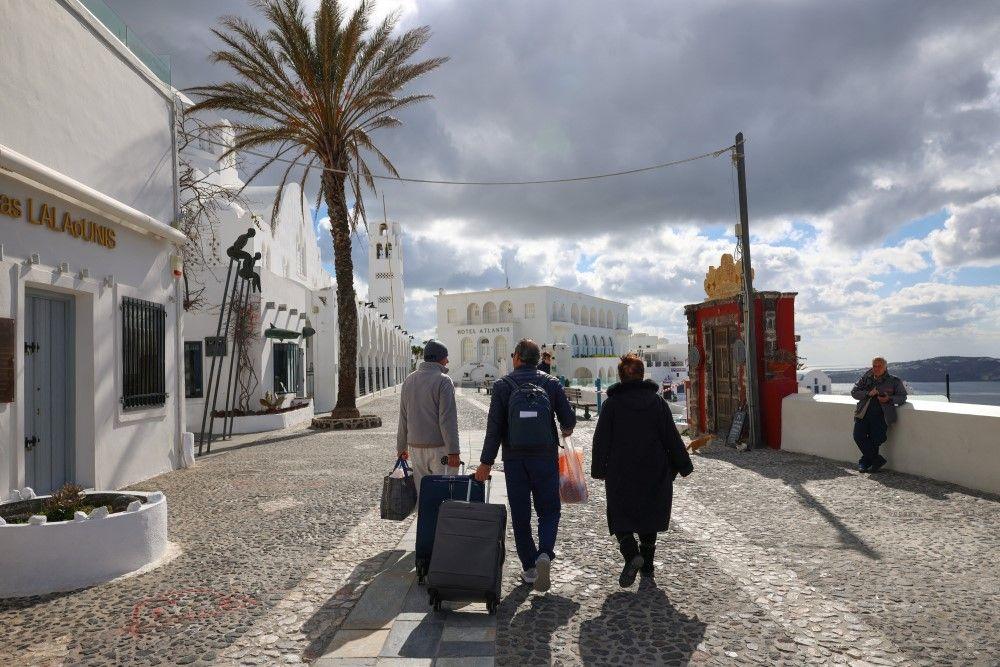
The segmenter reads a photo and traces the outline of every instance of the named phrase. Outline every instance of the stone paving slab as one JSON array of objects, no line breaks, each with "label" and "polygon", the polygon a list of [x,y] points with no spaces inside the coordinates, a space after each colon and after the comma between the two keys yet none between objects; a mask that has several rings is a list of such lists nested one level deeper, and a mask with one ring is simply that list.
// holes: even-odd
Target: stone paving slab
[{"label": "stone paving slab", "polygon": [[[443,612],[434,612],[429,606],[425,587],[417,583],[413,554],[416,526],[414,521],[398,543],[393,553],[397,554],[369,585],[316,663],[321,666],[332,660],[348,658],[421,660],[431,662],[443,658],[494,658],[497,630],[496,616],[489,615],[483,603],[445,603]],[[490,491],[491,502],[507,502],[503,473],[493,475]],[[478,460],[479,446],[469,453]]]}]

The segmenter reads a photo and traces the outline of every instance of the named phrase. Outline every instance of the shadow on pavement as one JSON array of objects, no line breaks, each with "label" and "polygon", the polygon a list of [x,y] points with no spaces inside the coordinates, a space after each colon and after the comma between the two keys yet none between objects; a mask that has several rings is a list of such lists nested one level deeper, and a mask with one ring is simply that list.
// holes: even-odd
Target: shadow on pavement
[{"label": "shadow on pavement", "polygon": [[[505,621],[506,615],[513,613],[508,626],[503,631],[517,647],[517,655],[529,656],[528,664],[553,664],[552,655],[552,646],[555,635],[568,623],[580,607],[579,603],[554,593],[531,595],[531,586],[519,585],[501,603],[501,624]],[[521,607],[527,600],[529,606]]]},{"label": "shadow on pavement", "polygon": [[714,444],[699,451],[701,456],[726,462],[768,478],[781,481],[796,493],[799,501],[804,507],[817,513],[837,532],[839,542],[846,548],[855,551],[871,560],[881,560],[881,554],[870,546],[837,515],[804,487],[806,481],[831,480],[850,477],[857,474],[846,464],[816,457],[778,452],[768,449],[742,452],[723,446]]},{"label": "shadow on pavement", "polygon": [[636,592],[622,591],[611,594],[604,603],[599,617],[585,621],[581,626],[579,642],[583,663],[589,665],[622,664],[676,665],[688,663],[704,635],[707,624],[696,617],[688,617],[674,608],[664,591],[650,578],[642,578]]},{"label": "shadow on pavement", "polygon": [[362,586],[371,584],[376,578],[395,565],[404,552],[397,550],[386,550],[360,562],[349,575],[347,582],[306,621],[300,631],[309,638],[309,645],[303,650],[302,660],[314,660],[325,653],[334,635],[346,618],[341,606],[345,601],[360,598],[363,593]]},{"label": "shadow on pavement", "polygon": [[[216,455],[262,445],[273,444],[322,434],[325,431],[313,430],[303,426],[302,429],[289,434],[284,435],[252,440],[245,442],[235,442],[228,440],[212,440],[212,451],[199,456],[196,453],[196,460],[202,460],[206,457],[212,457]],[[198,435],[195,433],[195,453],[198,449]],[[233,437],[241,438],[246,434],[239,434]]]}]

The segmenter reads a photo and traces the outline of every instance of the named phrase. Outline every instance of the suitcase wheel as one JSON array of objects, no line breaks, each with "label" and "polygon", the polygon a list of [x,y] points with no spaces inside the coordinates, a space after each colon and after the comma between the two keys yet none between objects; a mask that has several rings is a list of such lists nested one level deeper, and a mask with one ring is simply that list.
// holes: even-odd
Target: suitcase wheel
[{"label": "suitcase wheel", "polygon": [[433,606],[434,611],[439,612],[442,608],[442,601],[435,591],[429,591],[429,604]]},{"label": "suitcase wheel", "polygon": [[496,597],[491,596],[486,600],[487,610],[489,615],[495,615],[497,611],[499,602]]}]

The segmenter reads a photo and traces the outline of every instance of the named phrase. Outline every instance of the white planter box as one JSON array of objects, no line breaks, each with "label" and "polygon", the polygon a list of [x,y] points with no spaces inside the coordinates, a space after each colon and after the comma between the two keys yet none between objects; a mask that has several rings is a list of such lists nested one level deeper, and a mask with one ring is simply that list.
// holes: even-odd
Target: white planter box
[{"label": "white planter box", "polygon": [[[265,432],[281,430],[299,423],[311,421],[314,415],[313,405],[310,399],[308,404],[300,408],[284,412],[269,414],[242,416],[235,417],[232,432],[238,434]],[[215,419],[218,424],[220,419]]]},{"label": "white planter box", "polygon": [[167,547],[167,502],[164,495],[129,491],[123,493],[148,498],[137,511],[112,514],[104,518],[46,523],[41,525],[15,524],[0,525],[0,598],[35,595],[52,592],[73,590],[103,582],[144,567],[163,556]]}]

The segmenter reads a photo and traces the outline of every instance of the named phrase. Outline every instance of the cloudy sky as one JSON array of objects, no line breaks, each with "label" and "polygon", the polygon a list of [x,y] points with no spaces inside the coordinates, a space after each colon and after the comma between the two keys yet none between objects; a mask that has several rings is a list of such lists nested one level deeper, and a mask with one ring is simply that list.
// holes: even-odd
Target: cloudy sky
[{"label": "cloudy sky", "polygon": [[[994,0],[962,3],[744,0],[736,2],[529,0],[383,0],[376,12],[401,11],[401,27],[430,24],[434,35],[424,53],[452,59],[414,89],[435,94],[435,100],[402,113],[405,126],[378,137],[402,175],[424,178],[498,180],[570,177],[646,166],[729,146],[738,130],[745,132],[753,259],[758,289],[796,291],[800,352],[810,364],[855,365],[879,353],[897,361],[949,354],[1000,356],[1000,15]],[[632,328],[684,339],[683,305],[702,300],[704,270],[736,245],[731,232],[737,217],[732,163],[726,155],[630,177],[561,185],[492,188],[391,183],[383,186],[390,217],[404,224],[407,327],[424,337],[434,333],[436,289],[455,291],[503,286],[505,265],[512,285],[551,284],[629,302]],[[256,15],[246,0],[107,0],[155,51],[170,54],[176,87],[221,81],[230,74],[207,60],[217,41],[208,30],[221,14]],[[356,253],[359,276],[366,275],[365,253]],[[374,195],[367,207],[382,211]]]}]

